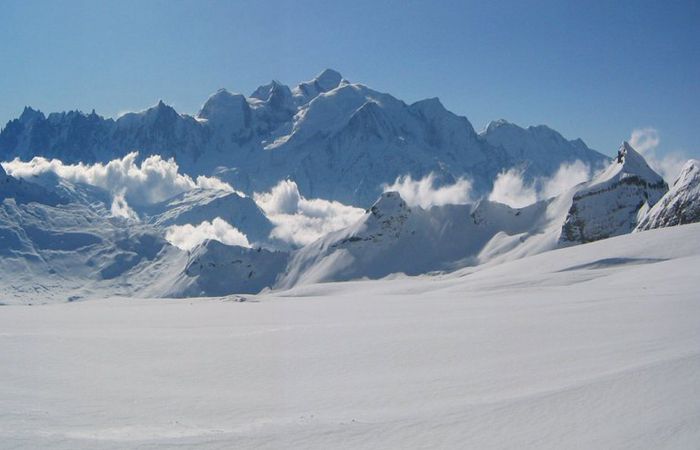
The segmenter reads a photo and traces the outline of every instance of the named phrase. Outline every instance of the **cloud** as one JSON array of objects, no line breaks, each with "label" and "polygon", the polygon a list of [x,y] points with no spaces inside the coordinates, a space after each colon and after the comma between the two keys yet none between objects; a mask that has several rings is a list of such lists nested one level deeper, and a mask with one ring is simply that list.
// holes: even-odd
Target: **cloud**
[{"label": "cloud", "polygon": [[522,171],[517,169],[510,169],[498,174],[494,182],[493,188],[488,198],[491,201],[503,203],[515,208],[523,207],[535,203],[538,199],[538,194],[534,184],[528,184],[524,181]]},{"label": "cloud", "polygon": [[206,240],[216,240],[228,245],[235,245],[245,247],[250,247],[247,236],[221,218],[217,217],[210,222],[204,221],[197,225],[193,225],[189,224],[172,226],[167,229],[165,238],[173,245],[184,250],[190,250]]},{"label": "cloud", "polygon": [[630,145],[638,152],[644,155],[654,152],[660,143],[660,139],[658,131],[650,127],[644,128],[634,129],[631,133],[629,140]]},{"label": "cloud", "polygon": [[297,185],[294,181],[288,180],[283,180],[273,187],[269,193],[258,193],[254,194],[254,198],[257,204],[268,214],[294,214],[298,211],[300,202],[302,198]]},{"label": "cloud", "polygon": [[657,130],[651,127],[633,129],[629,139],[630,145],[641,154],[642,154],[652,168],[660,174],[669,184],[674,182],[683,166],[689,158],[681,152],[666,152],[661,158],[656,154],[661,141],[659,133]]},{"label": "cloud", "polygon": [[579,160],[577,160],[572,163],[562,163],[554,176],[550,178],[541,179],[541,190],[538,194],[539,199],[547,199],[558,195],[566,191],[580,183],[587,181],[591,178],[591,167]]},{"label": "cloud", "polygon": [[124,193],[120,193],[113,196],[113,200],[111,206],[111,212],[112,216],[125,218],[125,219],[134,221],[138,221],[138,216],[129,206],[124,198]]},{"label": "cloud", "polygon": [[419,180],[413,180],[410,175],[399,177],[390,185],[386,184],[382,185],[384,192],[395,191],[399,193],[406,203],[410,206],[418,206],[425,208],[449,204],[465,204],[471,201],[470,197],[472,185],[470,181],[463,178],[458,179],[454,184],[439,187],[435,188],[435,173],[430,173],[429,175]]},{"label": "cloud", "polygon": [[592,173],[590,166],[579,160],[569,163],[563,162],[552,177],[539,177],[529,184],[525,181],[521,170],[513,168],[498,174],[495,180],[493,188],[488,197],[489,200],[506,204],[515,208],[521,208],[542,200],[549,199],[567,191],[577,185],[591,179]]},{"label": "cloud", "polygon": [[117,202],[116,210],[122,210],[124,205],[141,206],[160,202],[180,193],[197,188],[235,191],[230,185],[216,178],[200,176],[193,180],[190,176],[179,173],[179,168],[174,159],[164,159],[158,155],[149,156],[138,165],[138,152],[132,152],[119,159],[113,160],[105,164],[99,163],[90,165],[81,163],[70,165],[56,159],[49,160],[42,157],[35,157],[26,163],[16,159],[2,164],[8,173],[16,177],[27,178],[49,173],[53,173],[72,182],[83,183],[99,187],[109,191]]},{"label": "cloud", "polygon": [[274,226],[271,237],[295,245],[306,245],[316,240],[327,233],[344,228],[358,221],[365,212],[363,209],[345,205],[339,202],[320,199],[306,199],[301,195],[295,182],[290,180],[281,181],[267,193],[254,193],[254,199],[266,214]]}]

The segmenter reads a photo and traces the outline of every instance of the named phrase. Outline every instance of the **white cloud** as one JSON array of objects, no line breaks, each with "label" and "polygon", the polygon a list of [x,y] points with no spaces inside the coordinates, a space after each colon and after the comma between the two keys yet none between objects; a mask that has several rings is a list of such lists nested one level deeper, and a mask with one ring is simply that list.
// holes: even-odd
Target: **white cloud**
[{"label": "white cloud", "polygon": [[[69,181],[88,184],[102,188],[110,192],[117,202],[117,210],[126,205],[141,206],[160,202],[180,193],[197,188],[233,191],[231,186],[217,178],[200,176],[194,180],[189,176],[178,172],[179,168],[174,159],[164,159],[157,155],[150,156],[137,164],[138,152],[132,152],[119,159],[113,160],[105,164],[99,163],[91,165],[81,163],[70,165],[56,159],[49,160],[42,157],[35,157],[26,163],[17,159],[2,164],[8,173],[16,177],[27,178],[48,173],[53,173]],[[116,199],[119,194],[122,198]]]},{"label": "white cloud", "polygon": [[129,220],[138,221],[138,216],[129,206],[124,198],[124,193],[118,193],[113,196],[113,200],[111,206],[111,214],[116,217],[121,217]]},{"label": "white cloud", "polygon": [[339,202],[320,199],[306,199],[301,195],[295,182],[290,180],[283,180],[273,187],[270,192],[253,194],[255,201],[261,207],[275,227],[270,236],[295,245],[305,245],[330,232],[345,228],[360,219],[364,213],[363,209],[345,205]]},{"label": "white cloud", "polygon": [[517,169],[510,169],[498,174],[494,182],[493,188],[488,198],[491,201],[503,203],[515,208],[523,207],[535,203],[538,199],[538,194],[534,184],[528,184],[524,181],[522,171]]},{"label": "white cloud", "polygon": [[591,167],[579,160],[569,163],[562,163],[555,174],[551,178],[541,177],[528,184],[525,180],[521,170],[513,168],[498,174],[495,180],[493,188],[488,199],[496,202],[503,203],[515,208],[521,208],[542,200],[554,197],[583,182],[590,180],[592,175]]},{"label": "white cloud", "polygon": [[572,163],[562,163],[553,177],[541,180],[542,188],[538,195],[539,199],[547,199],[558,195],[568,190],[578,184],[587,181],[591,178],[591,167],[579,160],[577,160]]},{"label": "white cloud", "polygon": [[644,128],[634,129],[631,133],[629,140],[630,145],[641,154],[646,155],[654,152],[660,143],[660,139],[658,131],[650,127]]},{"label": "white cloud", "polygon": [[299,204],[302,198],[298,190],[298,186],[294,181],[288,180],[283,180],[273,187],[270,192],[264,193],[257,193],[253,196],[256,202],[267,214],[293,214],[297,212],[299,208]]},{"label": "white cloud", "polygon": [[410,175],[399,177],[390,185],[383,185],[384,192],[395,191],[399,193],[409,206],[418,206],[425,208],[449,204],[465,204],[471,201],[470,195],[472,186],[471,182],[463,178],[458,179],[454,184],[439,187],[435,188],[435,173],[430,173],[429,175],[419,180],[413,180]]},{"label": "white cloud", "polygon": [[660,157],[656,154],[661,141],[658,131],[650,127],[633,129],[629,139],[630,145],[641,154],[642,154],[650,166],[662,176],[669,184],[673,183],[679,174],[682,167],[688,159],[682,152],[668,152]]},{"label": "white cloud", "polygon": [[210,222],[204,221],[198,225],[175,225],[168,228],[165,237],[172,245],[184,250],[189,250],[193,248],[206,240],[216,240],[228,245],[236,245],[244,247],[250,247],[247,236],[221,218],[217,217]]}]

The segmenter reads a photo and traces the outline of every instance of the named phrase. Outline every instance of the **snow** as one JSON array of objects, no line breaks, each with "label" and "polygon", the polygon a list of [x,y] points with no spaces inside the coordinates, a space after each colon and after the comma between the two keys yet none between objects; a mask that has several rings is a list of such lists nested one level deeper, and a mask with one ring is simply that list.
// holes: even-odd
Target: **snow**
[{"label": "snow", "polygon": [[572,202],[562,230],[561,242],[565,244],[588,242],[632,232],[638,224],[640,213],[656,203],[669,189],[663,178],[651,169],[642,156],[633,149],[627,142],[623,142],[618,152],[618,158],[592,180],[575,188],[568,194],[563,194],[562,197],[573,194]]},{"label": "snow", "polygon": [[305,198],[323,198],[362,208],[368,208],[381,193],[383,184],[393,184],[399,177],[410,176],[416,181],[434,173],[440,183],[453,184],[459,179],[469,180],[476,197],[490,192],[495,175],[514,167],[522,168],[528,180],[553,176],[562,163],[570,164],[578,160],[592,168],[609,160],[579,140],[570,141],[546,127],[532,127],[525,130],[513,125],[514,134],[504,133],[505,127],[478,136],[468,119],[449,112],[436,97],[408,104],[389,94],[376,91],[362,84],[346,81],[337,71],[325,70],[315,78],[291,88],[274,81],[259,88],[249,97],[221,89],[209,97],[195,116],[179,113],[162,101],[144,111],[125,114],[115,120],[75,111],[47,115],[27,107],[18,119],[9,122],[0,133],[0,160],[30,160],[36,156],[61,160],[65,165],[101,163],[122,159],[135,150],[139,151],[137,164],[155,154],[166,161],[173,157],[183,172],[194,179],[216,173],[233,186],[250,196],[255,192],[268,191],[284,178],[295,181]]},{"label": "snow", "polygon": [[637,231],[700,221],[700,161],[690,159],[682,168],[678,177],[668,192],[647,211],[643,213]]},{"label": "snow", "polygon": [[700,292],[694,276],[700,261],[700,224],[641,232],[550,252],[494,266],[469,268],[447,275],[305,285],[286,291],[200,300],[152,300],[117,298],[35,306],[3,306],[0,316],[0,443],[11,448],[159,448],[163,447],[254,448],[694,448],[700,439],[700,377]]},{"label": "snow", "polygon": [[[393,185],[408,196],[386,191],[370,209],[364,210],[329,200],[304,198],[296,182],[283,179],[269,192],[247,196],[215,178],[182,176],[175,161],[152,156],[137,165],[135,153],[109,163],[66,165],[57,160],[36,159],[29,163],[14,161],[4,164],[9,173],[25,177],[18,180],[7,174],[0,193],[8,197],[0,206],[0,241],[2,249],[0,285],[11,303],[31,303],[33,292],[44,292],[41,302],[110,295],[165,296],[199,296],[257,292],[266,287],[282,289],[304,284],[455,270],[466,266],[493,265],[566,246],[631,232],[667,187],[661,178],[648,168],[642,157],[623,146],[626,154],[590,182],[580,184],[554,198],[517,208],[482,199],[470,204],[450,204],[468,202],[470,183],[460,179],[453,184],[440,184],[433,173],[419,181],[403,176]],[[155,245],[139,248],[144,236]],[[211,267],[211,274],[200,275],[201,266]],[[440,104],[434,101],[425,105],[437,108]],[[228,245],[205,243],[212,239]],[[263,257],[253,253],[264,247]]]},{"label": "snow", "polygon": [[590,152],[582,139],[567,140],[559,133],[544,125],[534,126],[524,128],[502,119],[490,123],[480,136],[493,146],[502,148],[514,162],[512,166],[528,169],[530,175],[542,173],[553,174],[563,162],[573,163],[575,161],[580,161],[596,170],[607,161]]}]

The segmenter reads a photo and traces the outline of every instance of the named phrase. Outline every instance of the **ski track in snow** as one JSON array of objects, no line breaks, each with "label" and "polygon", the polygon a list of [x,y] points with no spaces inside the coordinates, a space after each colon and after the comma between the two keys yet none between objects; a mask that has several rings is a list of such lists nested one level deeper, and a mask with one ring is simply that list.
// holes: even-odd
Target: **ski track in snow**
[{"label": "ski track in snow", "polygon": [[461,270],[451,274],[300,286],[289,291],[247,296],[244,303],[225,298],[167,300],[114,298],[35,306],[0,306],[0,448],[10,448],[526,448],[695,448],[700,440],[700,293],[695,278],[700,262],[700,224],[638,233],[550,252],[502,264]]}]

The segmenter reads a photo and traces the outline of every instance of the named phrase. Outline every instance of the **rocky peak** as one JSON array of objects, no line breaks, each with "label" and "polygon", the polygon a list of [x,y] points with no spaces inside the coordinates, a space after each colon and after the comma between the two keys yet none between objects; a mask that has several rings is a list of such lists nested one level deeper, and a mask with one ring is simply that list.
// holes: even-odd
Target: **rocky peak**
[{"label": "rocky peak", "polygon": [[23,111],[19,118],[20,122],[27,124],[33,122],[37,120],[44,120],[45,118],[44,114],[40,110],[35,110],[29,106],[25,106]]},{"label": "rocky peak", "polygon": [[642,217],[636,231],[700,222],[700,162],[692,159],[685,164],[676,180],[669,191]]}]

